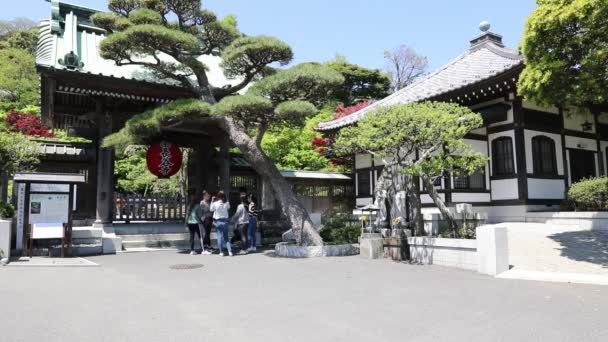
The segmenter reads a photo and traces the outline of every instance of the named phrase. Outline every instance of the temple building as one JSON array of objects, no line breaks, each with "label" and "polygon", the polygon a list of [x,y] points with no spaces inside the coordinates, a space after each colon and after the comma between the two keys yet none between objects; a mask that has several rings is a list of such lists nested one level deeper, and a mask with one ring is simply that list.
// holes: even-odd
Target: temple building
[{"label": "temple building", "polygon": [[[36,65],[41,81],[41,122],[53,129],[65,129],[69,135],[87,138],[91,143],[78,143],[41,141],[42,161],[38,168],[39,172],[76,173],[85,175],[86,184],[78,186],[73,224],[103,229],[104,237],[114,239],[113,222],[135,220],[162,221],[167,219],[182,220],[185,211],[172,211],[169,218],[161,205],[173,208],[163,199],[129,199],[137,205],[151,205],[136,213],[124,214],[124,200],[115,193],[114,164],[115,152],[101,146],[104,137],[124,127],[126,121],[134,115],[178,99],[196,97],[191,92],[169,81],[157,78],[151,72],[139,66],[118,66],[112,61],[103,59],[99,54],[99,44],[106,36],[106,31],[89,21],[96,10],[56,0],[51,0],[51,18],[40,23]],[[262,180],[238,153],[231,151],[232,146],[222,131],[215,127],[189,125],[173,127],[163,131],[163,139],[193,151],[187,165],[188,181],[188,193],[199,194],[205,189],[211,192],[222,190],[229,194],[235,208],[241,187],[258,194],[267,220],[281,220],[280,211],[267,180]],[[318,220],[321,212],[331,206],[332,200],[340,197],[350,201],[353,191],[352,181],[348,175],[317,172],[284,171],[283,175],[290,180],[295,190]],[[240,80],[226,78],[220,65],[221,58],[213,56],[201,56],[201,60],[209,67],[208,75],[210,83],[216,87],[227,86]]]},{"label": "temple building", "polygon": [[[423,101],[440,101],[457,103],[468,107],[482,116],[484,125],[466,136],[466,141],[476,150],[489,157],[489,161],[484,168],[466,177],[444,176],[435,186],[447,204],[471,203],[477,212],[486,212],[490,221],[499,222],[524,220],[528,211],[558,211],[570,185],[584,178],[606,175],[608,151],[608,107],[590,109],[542,107],[527,101],[517,94],[517,80],[524,67],[524,57],[516,51],[505,47],[501,36],[489,31],[489,24],[483,22],[480,35],[471,40],[469,48],[449,63],[382,100],[376,102],[353,114],[319,125],[318,130],[330,136],[334,135],[343,127],[355,124],[373,110],[379,107]],[[384,164],[368,155],[355,155],[356,206],[365,206],[374,200],[375,184]],[[429,195],[422,191],[423,214],[437,212]]]}]

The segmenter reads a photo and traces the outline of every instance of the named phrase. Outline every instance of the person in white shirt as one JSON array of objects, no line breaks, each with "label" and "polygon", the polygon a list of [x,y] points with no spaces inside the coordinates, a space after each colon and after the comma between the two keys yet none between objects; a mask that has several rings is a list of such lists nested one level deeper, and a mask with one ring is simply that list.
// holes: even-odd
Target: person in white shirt
[{"label": "person in white shirt", "polygon": [[231,241],[232,246],[234,246],[236,242],[240,242],[240,247],[241,251],[245,251],[247,248],[247,230],[249,222],[248,204],[246,196],[242,195],[240,198],[241,202],[238,206],[236,212],[233,216],[231,220],[232,224],[236,225],[234,231]]},{"label": "person in white shirt", "polygon": [[213,213],[213,218],[215,222],[217,239],[218,251],[219,255],[224,256],[223,251],[223,246],[225,243],[229,255],[233,256],[230,242],[228,239],[228,222],[229,216],[228,212],[230,208],[230,203],[226,199],[225,193],[223,191],[219,191],[217,195],[217,199],[213,197],[210,209]]}]

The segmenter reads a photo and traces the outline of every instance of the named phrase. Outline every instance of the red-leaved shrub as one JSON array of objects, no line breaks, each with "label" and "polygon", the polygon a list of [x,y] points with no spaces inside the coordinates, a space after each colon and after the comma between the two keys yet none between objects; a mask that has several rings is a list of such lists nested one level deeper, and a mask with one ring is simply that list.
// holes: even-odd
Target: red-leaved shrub
[{"label": "red-leaved shrub", "polygon": [[329,141],[328,139],[319,137],[313,137],[311,141],[311,145],[317,147],[323,147],[328,145]]},{"label": "red-leaved shrub", "polygon": [[359,103],[352,106],[348,106],[340,105],[336,108],[336,114],[333,115],[332,119],[334,120],[347,116],[356,112],[368,106],[370,102],[366,100],[365,101],[359,102]]},{"label": "red-leaved shrub", "polygon": [[36,114],[21,113],[14,110],[8,112],[5,121],[9,126],[12,131],[19,132],[26,135],[30,136],[47,137],[54,137],[54,135],[46,125],[42,125]]}]

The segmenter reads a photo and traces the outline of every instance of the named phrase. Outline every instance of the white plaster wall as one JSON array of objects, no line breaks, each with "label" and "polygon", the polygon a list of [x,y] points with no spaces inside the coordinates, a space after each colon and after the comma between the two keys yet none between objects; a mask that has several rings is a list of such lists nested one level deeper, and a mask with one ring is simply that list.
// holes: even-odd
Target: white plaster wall
[{"label": "white plaster wall", "polygon": [[[488,136],[488,140],[490,145],[490,147],[493,140],[503,136],[510,137],[512,140],[513,158],[514,166],[514,170],[517,171],[517,152],[515,146],[514,130],[510,130],[508,131],[507,131],[491,134]],[[492,158],[492,154],[491,147],[488,153],[491,159]],[[490,171],[491,169],[491,162],[490,164]]]},{"label": "white plaster wall", "polygon": [[608,124],[608,113],[600,113],[598,116],[598,122],[604,124]]},{"label": "white plaster wall", "polygon": [[367,154],[359,154],[355,155],[355,168],[358,169],[364,168],[368,168],[372,166],[371,160],[371,155]]},{"label": "white plaster wall", "polygon": [[560,179],[542,179],[528,178],[528,198],[533,199],[563,199],[565,196],[565,185],[564,180]]},{"label": "white plaster wall", "polygon": [[412,260],[422,264],[430,264],[454,267],[470,270],[477,270],[479,263],[477,252],[477,240],[453,239],[434,238],[422,237],[413,237],[408,239],[408,243]]},{"label": "white plaster wall", "polygon": [[580,149],[592,151],[597,151],[597,144],[595,140],[591,139],[571,136],[566,136],[565,139],[566,148],[576,149]]},{"label": "white plaster wall", "polygon": [[553,106],[551,107],[546,107],[538,105],[535,103],[527,100],[523,100],[522,103],[522,107],[528,109],[550,113],[558,115],[559,114],[559,110],[558,108]]},{"label": "white plaster wall", "polygon": [[487,128],[485,127],[484,127],[476,129],[470,131],[474,134],[487,135]]},{"label": "white plaster wall", "polygon": [[570,130],[581,132],[583,132],[582,125],[585,121],[592,123],[592,128],[590,131],[586,131],[586,133],[596,133],[595,121],[593,115],[588,110],[584,110],[579,108],[575,109],[572,108],[564,111],[564,128]]},{"label": "white plaster wall", "polygon": [[518,187],[518,181],[517,177],[512,179],[496,180],[491,181],[491,196],[492,200],[500,200],[517,199],[519,198]]},{"label": "white plaster wall", "polygon": [[467,203],[478,203],[489,202],[491,201],[491,197],[489,193],[454,193],[453,191],[452,196],[452,202]]},{"label": "white plaster wall", "polygon": [[368,205],[373,203],[373,198],[371,197],[367,198],[357,198],[356,201],[356,205],[357,207],[364,206]]},{"label": "white plaster wall", "polygon": [[526,169],[529,174],[533,173],[533,163],[532,142],[532,138],[539,135],[545,136],[552,139],[555,143],[557,168],[558,175],[564,175],[563,159],[562,146],[561,136],[558,134],[547,133],[538,131],[530,130],[524,130],[525,149],[526,157]]},{"label": "white plaster wall", "polygon": [[[431,197],[427,194],[421,194],[420,197],[421,203],[424,204],[432,204],[434,203]],[[445,194],[441,193],[440,192],[439,196],[444,202],[445,200]]]}]

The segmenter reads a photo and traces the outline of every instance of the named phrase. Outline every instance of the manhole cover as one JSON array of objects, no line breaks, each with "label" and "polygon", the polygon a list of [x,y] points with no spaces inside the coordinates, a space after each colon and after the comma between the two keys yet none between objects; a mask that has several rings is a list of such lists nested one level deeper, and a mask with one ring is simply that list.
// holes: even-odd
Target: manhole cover
[{"label": "manhole cover", "polygon": [[179,270],[184,270],[202,268],[203,266],[203,264],[175,264],[177,265],[172,265],[169,267],[170,269]]}]

